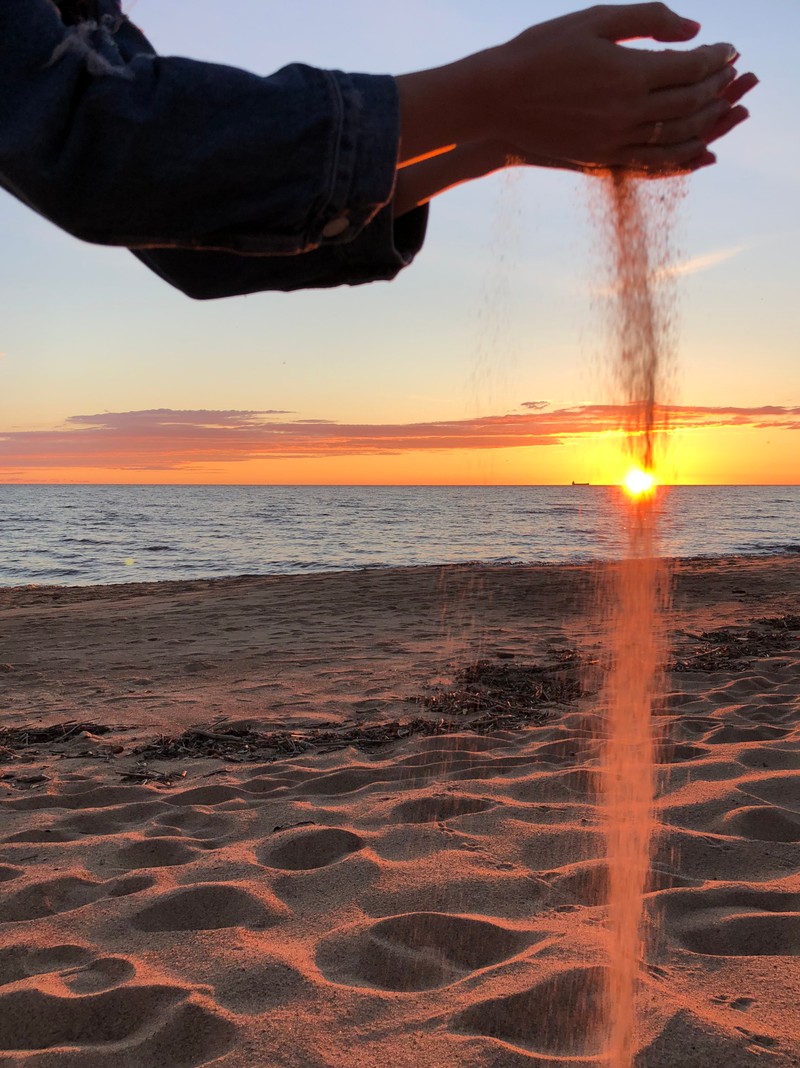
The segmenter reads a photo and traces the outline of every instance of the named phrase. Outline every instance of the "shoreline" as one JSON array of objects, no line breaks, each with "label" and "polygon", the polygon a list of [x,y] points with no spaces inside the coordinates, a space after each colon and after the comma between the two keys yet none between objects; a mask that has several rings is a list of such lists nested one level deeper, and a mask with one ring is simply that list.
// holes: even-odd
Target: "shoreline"
[{"label": "shoreline", "polygon": [[[0,668],[3,687],[2,724],[17,728],[26,720],[46,725],[89,718],[103,723],[127,718],[144,727],[178,732],[198,723],[251,721],[304,730],[325,723],[409,718],[414,699],[480,658],[505,658],[521,663],[549,662],[556,650],[573,649],[590,658],[606,646],[604,607],[598,601],[598,578],[608,569],[577,565],[419,567],[80,587],[13,588],[0,591]],[[777,557],[720,557],[675,561],[671,568],[672,606],[665,619],[677,654],[693,634],[798,612],[800,597],[800,553]]]},{"label": "shoreline", "polygon": [[[507,562],[475,561],[398,565],[374,565],[288,572],[243,573],[192,578],[147,579],[133,581],[65,584],[61,583],[24,583],[13,585],[0,585],[0,610],[5,597],[19,594],[53,591],[59,593],[85,592],[103,590],[152,592],[159,587],[206,588],[210,586],[279,580],[309,580],[337,575],[391,574],[395,573],[467,571],[477,572],[570,569],[598,571],[618,565],[624,557],[593,560],[570,561]],[[697,554],[682,556],[664,556],[659,558],[670,570],[692,564],[715,564],[734,565],[751,561],[773,561],[784,563],[800,556],[800,542],[797,547],[777,549],[773,551]]]}]

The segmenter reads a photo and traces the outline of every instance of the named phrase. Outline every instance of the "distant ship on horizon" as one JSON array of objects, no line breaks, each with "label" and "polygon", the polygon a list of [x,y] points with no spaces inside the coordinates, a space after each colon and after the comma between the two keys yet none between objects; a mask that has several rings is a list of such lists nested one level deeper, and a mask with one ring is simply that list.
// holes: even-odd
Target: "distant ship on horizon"
[{"label": "distant ship on horizon", "polygon": [[588,482],[577,482],[573,480],[571,484],[573,487],[582,486],[588,486],[591,484]]}]

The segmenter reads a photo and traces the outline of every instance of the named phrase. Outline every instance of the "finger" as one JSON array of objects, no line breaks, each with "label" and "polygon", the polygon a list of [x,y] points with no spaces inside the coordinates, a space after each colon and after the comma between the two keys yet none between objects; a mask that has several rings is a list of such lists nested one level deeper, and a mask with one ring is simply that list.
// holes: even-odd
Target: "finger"
[{"label": "finger", "polygon": [[659,123],[649,123],[638,126],[630,136],[630,145],[667,145],[680,144],[693,139],[706,140],[708,134],[731,110],[731,106],[726,100],[716,99],[688,118]]},{"label": "finger", "polygon": [[716,155],[707,150],[686,165],[685,173],[692,173],[705,167],[714,165],[717,161]]},{"label": "finger", "polygon": [[664,42],[678,42],[691,40],[699,32],[700,26],[697,22],[680,17],[663,3],[641,3],[620,6],[602,5],[591,10],[598,35],[615,42],[645,38],[649,38]]},{"label": "finger", "polygon": [[640,169],[650,169],[658,171],[683,170],[694,160],[707,151],[707,147],[702,140],[695,138],[681,144],[648,146],[644,145],[629,146],[618,154],[620,158],[612,161],[620,165]]},{"label": "finger", "polygon": [[676,166],[648,167],[641,167],[631,170],[636,177],[655,180],[691,174],[706,167],[714,165],[717,161],[716,155],[708,150],[689,161]]},{"label": "finger", "polygon": [[734,61],[738,54],[734,46],[724,43],[698,47],[690,51],[680,52],[669,50],[658,52],[637,52],[637,58],[641,57],[650,87],[654,89],[664,89],[683,86],[690,86],[702,81],[712,74],[721,70]]},{"label": "finger", "polygon": [[700,110],[719,97],[724,97],[725,92],[736,79],[736,72],[732,67],[727,67],[697,84],[689,87],[674,89],[664,89],[650,93],[646,102],[642,122],[666,121],[685,118]]},{"label": "finger", "polygon": [[749,118],[749,111],[741,105],[733,108],[724,116],[717,121],[709,131],[704,139],[707,145],[728,134],[733,129]]},{"label": "finger", "polygon": [[759,80],[755,74],[747,73],[734,80],[723,92],[721,96],[732,105],[738,103],[746,93],[750,91],[759,84]]},{"label": "finger", "polygon": [[592,167],[584,166],[583,172],[586,176],[605,178],[610,174],[621,172],[639,179],[656,180],[689,174],[717,163],[717,156],[706,149],[703,153],[688,162],[672,167],[663,167],[658,168],[641,166],[637,167]]}]

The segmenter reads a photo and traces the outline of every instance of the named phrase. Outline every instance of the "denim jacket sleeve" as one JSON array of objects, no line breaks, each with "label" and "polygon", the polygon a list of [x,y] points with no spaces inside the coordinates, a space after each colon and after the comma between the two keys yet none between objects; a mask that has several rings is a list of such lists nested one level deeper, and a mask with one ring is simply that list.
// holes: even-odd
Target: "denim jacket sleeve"
[{"label": "denim jacket sleeve", "polygon": [[230,67],[156,55],[148,41],[120,11],[119,0],[100,0],[100,21],[65,27],[52,0],[2,0],[0,7],[0,184],[34,209],[83,240],[130,247],[160,275],[195,296],[361,282],[393,276],[414,257],[424,238],[425,211],[393,221],[392,208],[399,136],[399,102],[393,77],[326,71],[295,63],[266,78]]}]

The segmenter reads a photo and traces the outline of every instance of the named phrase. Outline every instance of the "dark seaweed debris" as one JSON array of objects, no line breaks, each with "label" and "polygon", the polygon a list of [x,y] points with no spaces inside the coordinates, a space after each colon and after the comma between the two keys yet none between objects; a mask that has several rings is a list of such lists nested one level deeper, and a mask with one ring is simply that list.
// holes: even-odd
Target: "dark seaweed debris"
[{"label": "dark seaweed debris", "polygon": [[220,758],[232,763],[279,759],[299,755],[311,750],[330,752],[352,746],[364,750],[375,748],[414,735],[432,735],[448,733],[463,729],[463,725],[422,719],[413,719],[405,722],[400,721],[328,730],[319,729],[291,732],[259,732],[248,728],[234,729],[223,733],[193,728],[176,737],[163,736],[134,750],[145,767],[131,774],[138,781],[156,781],[156,773],[146,771],[147,760],[175,760],[191,758]]},{"label": "dark seaweed debris", "polygon": [[477,715],[486,720],[496,720],[498,725],[507,726],[509,721],[545,719],[548,714],[542,706],[569,703],[584,695],[576,671],[568,671],[562,666],[547,668],[499,663],[488,660],[481,660],[463,669],[456,677],[457,687],[417,699],[426,709],[447,716],[462,716]]},{"label": "dark seaweed debris", "polygon": [[675,661],[671,669],[677,672],[712,672],[736,669],[746,666],[754,660],[768,658],[789,650],[797,650],[800,637],[800,615],[785,615],[784,616],[755,619],[749,626],[720,628],[690,636],[701,642],[692,653]]},{"label": "dark seaweed debris", "polygon": [[[424,713],[405,720],[340,725],[328,724],[304,730],[259,731],[250,726],[213,728],[195,727],[175,736],[164,735],[130,750],[137,763],[122,773],[124,781],[171,786],[185,774],[150,767],[151,762],[199,758],[217,758],[232,763],[291,758],[311,750],[330,752],[350,747],[368,751],[409,737],[445,735],[461,731],[485,733],[503,729],[514,730],[545,721],[552,706],[570,703],[582,695],[577,655],[572,649],[555,652],[553,666],[543,667],[482,660],[467,666],[456,674],[454,688],[440,689],[413,699]],[[90,740],[127,729],[119,726],[72,722],[46,727],[28,727],[0,730],[0,757],[15,758],[16,752],[36,745],[66,743],[85,736]],[[93,749],[76,754],[86,756],[101,755]],[[70,750],[60,755],[77,755]],[[123,752],[119,745],[113,752]]]},{"label": "dark seaweed debris", "polygon": [[65,742],[84,733],[97,736],[110,733],[118,728],[91,723],[81,723],[72,721],[44,727],[24,726],[26,727],[0,729],[0,749],[11,751],[19,750],[36,745]]},{"label": "dark seaweed debris", "polygon": [[232,728],[223,732],[197,728],[188,730],[177,736],[162,735],[155,740],[132,750],[143,759],[173,760],[187,758],[220,757],[235,761],[242,761],[278,755],[286,756],[304,752],[309,746],[303,739],[303,732],[274,732],[262,733],[249,728]]},{"label": "dark seaweed debris", "polygon": [[291,732],[260,732],[249,729],[237,729],[223,733],[194,729],[186,731],[176,737],[163,736],[132,751],[144,760],[172,760],[190,758],[219,758],[235,763],[292,757],[309,751],[330,752],[350,747],[366,750],[377,748],[395,741],[417,735],[430,736],[452,733],[466,729],[477,731],[495,729],[496,721],[476,721],[468,725],[442,719],[415,718],[408,720],[325,730],[314,729]]},{"label": "dark seaweed debris", "polygon": [[527,724],[541,722],[549,715],[546,706],[568,703],[581,695],[582,691],[576,679],[560,664],[555,668],[527,667],[483,660],[463,669],[456,677],[457,687],[416,698],[416,702],[430,715],[378,723],[315,728],[293,731],[261,732],[248,727],[213,730],[194,728],[174,737],[165,735],[132,751],[140,758],[140,770],[130,773],[139,781],[155,781],[156,774],[147,770],[147,761],[193,758],[219,758],[235,763],[295,756],[311,750],[330,752],[349,747],[368,750],[414,736],[436,736],[468,730],[479,734],[501,729],[519,729]]}]

